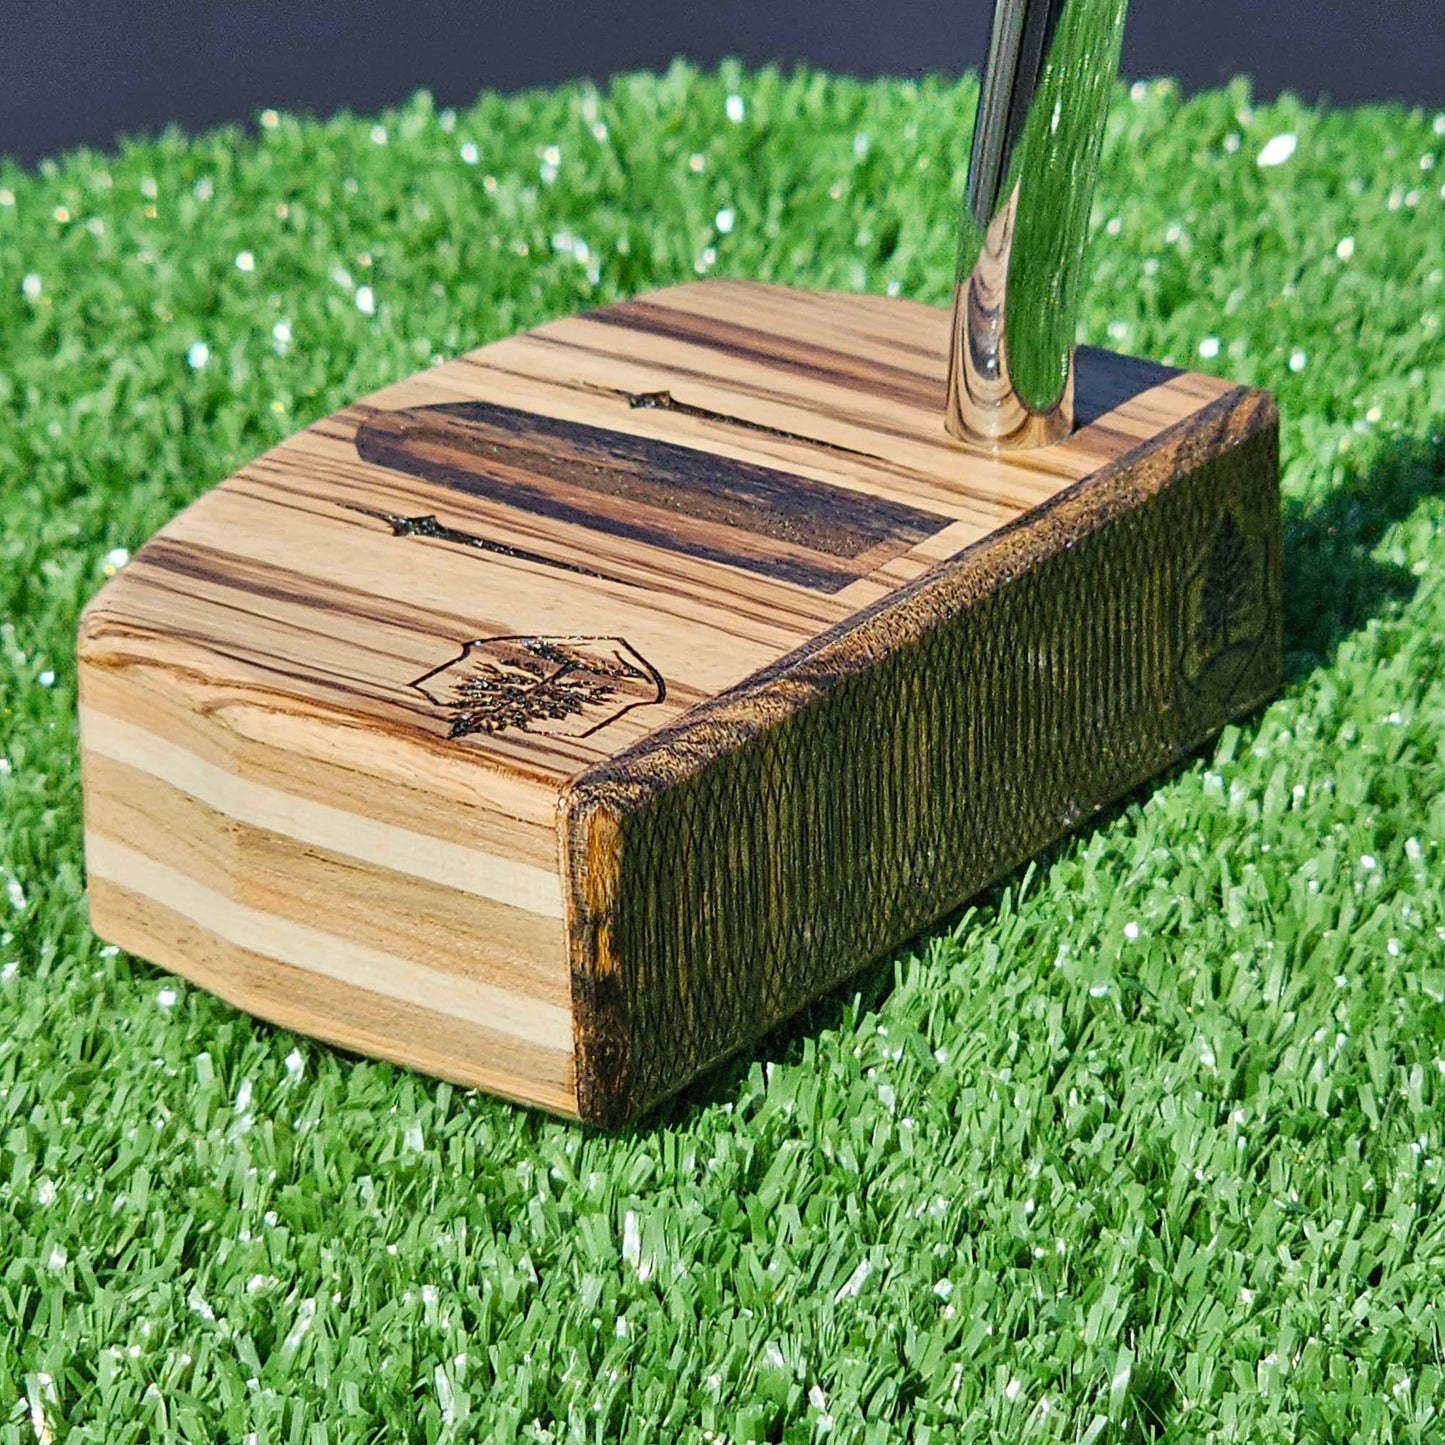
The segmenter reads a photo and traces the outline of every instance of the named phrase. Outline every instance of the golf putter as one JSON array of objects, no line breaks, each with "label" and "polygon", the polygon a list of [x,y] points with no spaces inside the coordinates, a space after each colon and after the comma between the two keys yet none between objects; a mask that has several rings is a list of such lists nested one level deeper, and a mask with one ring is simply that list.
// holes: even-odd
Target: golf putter
[{"label": "golf putter", "polygon": [[1277,419],[1267,393],[1074,344],[1087,224],[1124,18],[1124,0],[998,0],[969,173],[953,314],[911,301],[724,279],[681,285],[545,324],[400,381],[307,428],[215,487],[161,529],[85,608],[78,641],[86,860],[96,933],[286,1029],[616,1129],[1001,878],[1271,695],[1280,673]]}]

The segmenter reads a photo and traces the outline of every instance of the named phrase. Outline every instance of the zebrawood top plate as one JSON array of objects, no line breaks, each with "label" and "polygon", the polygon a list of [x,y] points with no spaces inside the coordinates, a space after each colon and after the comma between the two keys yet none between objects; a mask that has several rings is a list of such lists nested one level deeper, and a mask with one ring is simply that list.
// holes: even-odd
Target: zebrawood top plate
[{"label": "zebrawood top plate", "polygon": [[354,723],[380,735],[488,765],[553,797],[559,784],[720,693],[1224,394],[1228,384],[1086,349],[1078,362],[1080,429],[1064,445],[999,458],[963,450],[942,431],[948,317],[930,307],[866,296],[828,296],[742,282],[707,282],[617,304],[490,345],[386,389],[302,431],[205,495],[142,549],[86,616],[92,651],[107,633],[126,651],[143,653],[148,629],[166,637],[166,658],[293,713]]}]

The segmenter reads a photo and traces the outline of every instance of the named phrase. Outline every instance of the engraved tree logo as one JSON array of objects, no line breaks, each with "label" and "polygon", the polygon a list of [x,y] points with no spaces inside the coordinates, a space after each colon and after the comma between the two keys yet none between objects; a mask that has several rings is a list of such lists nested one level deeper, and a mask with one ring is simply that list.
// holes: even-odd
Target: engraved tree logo
[{"label": "engraved tree logo", "polygon": [[580,737],[597,731],[636,707],[664,700],[665,684],[655,669],[621,638],[501,637],[470,642],[458,657],[418,679],[412,685],[449,714],[449,739],[496,735],[511,730]]},{"label": "engraved tree logo", "polygon": [[1241,618],[1248,608],[1253,587],[1254,571],[1246,543],[1232,514],[1227,513],[1209,550],[1203,575],[1195,626],[1194,646],[1202,652],[1214,652],[1228,646]]},{"label": "engraved tree logo", "polygon": [[530,656],[507,668],[489,660],[478,663],[477,670],[452,686],[453,717],[448,737],[457,738],[479,733],[492,734],[512,727],[526,729],[530,723],[546,720],[559,721],[582,714],[587,707],[616,697],[612,683],[595,680],[598,675],[580,655],[560,645],[536,640],[522,644]]},{"label": "engraved tree logo", "polygon": [[1186,585],[1186,635],[1181,667],[1187,681],[1197,689],[1227,683],[1241,671],[1264,634],[1267,604],[1263,591],[1262,543],[1244,532],[1232,512],[1226,511],[1205,553]]}]

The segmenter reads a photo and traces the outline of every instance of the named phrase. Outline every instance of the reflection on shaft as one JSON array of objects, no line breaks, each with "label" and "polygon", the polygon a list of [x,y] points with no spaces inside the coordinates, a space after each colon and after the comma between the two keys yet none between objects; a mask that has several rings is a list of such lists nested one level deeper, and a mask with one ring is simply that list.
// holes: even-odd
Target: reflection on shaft
[{"label": "reflection on shaft", "polygon": [[1128,0],[997,0],[987,68],[982,83],[972,151],[955,293],[946,418],[948,431],[962,441],[994,448],[1041,446],[1062,439],[1073,426],[1074,373],[1073,344],[1088,222]]}]

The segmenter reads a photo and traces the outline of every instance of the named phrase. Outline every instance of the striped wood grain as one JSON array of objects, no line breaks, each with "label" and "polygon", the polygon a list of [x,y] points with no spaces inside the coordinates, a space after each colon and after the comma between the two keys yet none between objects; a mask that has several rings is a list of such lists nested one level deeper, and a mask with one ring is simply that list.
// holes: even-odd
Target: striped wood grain
[{"label": "striped wood grain", "polygon": [[[617,891],[622,874],[578,878],[582,795],[645,758],[716,755],[768,725],[795,661],[864,627],[881,660],[895,643],[878,615],[1099,478],[1138,475],[1173,437],[1173,475],[1188,470],[1178,440],[1258,406],[1224,382],[1085,350],[1078,366],[1079,430],[1061,446],[1003,457],[965,450],[942,431],[947,315],[909,302],[709,281],[545,324],[408,379],[319,422],[251,463],[171,521],[86,608],[79,643],[87,851],[93,921],[99,933],[272,1021],[557,1111],[618,1123],[835,977],[819,965],[716,1038],[678,1042],[672,1062],[608,1064],[598,1021],[599,916],[586,890]],[[622,961],[638,1018],[642,976],[734,964],[689,958]],[[1193,470],[1240,442],[1215,428]],[[1216,725],[1238,698],[1203,708],[1198,728]],[[707,910],[686,889],[668,906]]]}]

